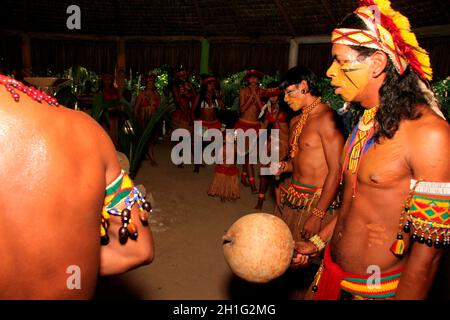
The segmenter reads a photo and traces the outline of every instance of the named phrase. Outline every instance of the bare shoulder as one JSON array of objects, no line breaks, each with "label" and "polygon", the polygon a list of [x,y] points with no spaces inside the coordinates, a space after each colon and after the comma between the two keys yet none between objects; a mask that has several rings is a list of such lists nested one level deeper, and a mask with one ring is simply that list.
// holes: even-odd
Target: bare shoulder
[{"label": "bare shoulder", "polygon": [[106,174],[106,183],[108,183],[114,179],[120,171],[120,167],[117,154],[115,147],[106,131],[89,115],[80,111],[68,110],[67,118],[73,121],[77,121],[77,126],[81,129],[80,138],[89,141],[99,153],[99,156],[102,160],[104,162]]},{"label": "bare shoulder", "polygon": [[114,155],[115,157],[115,148],[111,140],[105,130],[87,113],[66,108],[63,108],[62,116],[63,118],[62,120],[68,124],[75,130],[78,136],[80,141],[84,141],[87,144],[95,146],[95,148],[100,154],[101,158],[107,159]]},{"label": "bare shoulder", "polygon": [[421,115],[420,119],[405,121],[403,128],[404,135],[408,137],[408,143],[417,147],[437,143],[441,146],[448,146],[450,142],[450,126],[447,121],[440,117],[428,107],[420,107]]},{"label": "bare shoulder", "polygon": [[408,162],[410,165],[413,173],[413,177],[433,181],[442,181],[450,179],[450,173],[448,169],[448,160],[450,157],[450,150],[448,147],[450,144],[450,127],[448,123],[437,115],[431,110],[427,108],[421,108],[422,115],[419,119],[406,121],[399,127],[402,131],[401,138],[405,140],[404,144],[408,151]]},{"label": "bare shoulder", "polygon": [[340,132],[337,125],[336,116],[334,112],[331,108],[326,105],[326,107],[318,114],[317,119],[317,130],[321,133],[325,133],[336,134],[336,132]]},{"label": "bare shoulder", "polygon": [[325,106],[322,111],[318,114],[318,121],[320,125],[328,125],[333,124],[336,122],[334,113],[332,109],[326,105]]}]

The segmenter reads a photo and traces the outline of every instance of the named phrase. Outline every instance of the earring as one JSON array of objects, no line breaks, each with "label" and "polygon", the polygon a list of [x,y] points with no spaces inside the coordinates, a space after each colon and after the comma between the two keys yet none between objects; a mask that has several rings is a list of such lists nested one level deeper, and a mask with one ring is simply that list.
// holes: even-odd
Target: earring
[{"label": "earring", "polygon": [[306,93],[306,89],[301,89],[301,93],[304,94]]}]

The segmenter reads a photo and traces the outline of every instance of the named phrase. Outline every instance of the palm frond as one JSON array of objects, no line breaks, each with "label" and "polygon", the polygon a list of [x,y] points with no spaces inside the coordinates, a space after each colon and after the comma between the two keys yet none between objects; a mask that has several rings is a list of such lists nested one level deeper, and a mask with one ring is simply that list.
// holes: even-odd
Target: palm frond
[{"label": "palm frond", "polygon": [[135,176],[143,158],[146,146],[149,140],[152,136],[155,129],[160,121],[164,116],[167,112],[173,111],[172,105],[169,103],[162,103],[145,128],[137,143],[133,153],[130,156],[130,176],[133,177]]}]

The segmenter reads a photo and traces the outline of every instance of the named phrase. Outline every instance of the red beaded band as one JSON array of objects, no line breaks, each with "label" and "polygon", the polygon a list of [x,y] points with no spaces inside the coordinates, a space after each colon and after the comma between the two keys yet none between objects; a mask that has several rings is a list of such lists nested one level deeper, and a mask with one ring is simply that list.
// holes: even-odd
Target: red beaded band
[{"label": "red beaded band", "polygon": [[6,89],[11,95],[13,99],[18,103],[20,99],[20,96],[18,92],[22,92],[26,94],[34,100],[40,103],[43,101],[47,102],[50,105],[58,106],[59,104],[55,98],[43,93],[35,88],[26,86],[22,83],[12,78],[0,74],[0,84],[4,85]]}]

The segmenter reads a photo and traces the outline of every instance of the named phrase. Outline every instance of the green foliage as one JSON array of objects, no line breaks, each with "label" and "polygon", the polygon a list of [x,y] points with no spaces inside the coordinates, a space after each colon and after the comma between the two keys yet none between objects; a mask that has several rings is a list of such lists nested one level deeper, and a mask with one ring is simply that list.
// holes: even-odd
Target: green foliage
[{"label": "green foliage", "polygon": [[242,71],[231,75],[221,80],[221,85],[222,93],[225,105],[227,108],[232,109],[234,104],[235,98],[239,96],[239,91],[243,84],[243,79],[245,75],[245,71]]},{"label": "green foliage", "polygon": [[70,68],[66,70],[61,74],[56,75],[60,78],[63,78],[72,80],[71,88],[74,95],[77,96],[81,94],[85,91],[85,86],[87,81],[91,82],[92,91],[97,91],[99,86],[99,77],[95,72],[88,70],[81,66],[75,65]]},{"label": "green foliage", "polygon": [[446,115],[447,119],[450,119],[450,78],[449,78],[435,82],[432,86],[432,88],[435,94],[441,105],[441,108],[444,114]]},{"label": "green foliage", "polygon": [[319,88],[321,89],[322,93],[322,101],[328,103],[332,109],[336,110],[342,107],[344,103],[344,101],[340,95],[336,95],[334,92],[335,88],[331,85],[331,79],[326,77],[320,79],[319,84]]},{"label": "green foliage", "polygon": [[57,99],[58,103],[69,108],[75,108],[75,104],[76,104],[78,100],[76,95],[72,92],[72,90],[71,86],[65,86],[61,88],[55,93],[55,98]]},{"label": "green foliage", "polygon": [[274,74],[276,75],[265,75],[261,81],[261,85],[264,87],[267,87],[270,83],[274,82],[278,84],[279,84],[281,77],[279,71],[278,71]]}]

